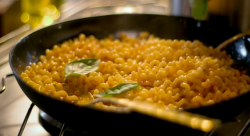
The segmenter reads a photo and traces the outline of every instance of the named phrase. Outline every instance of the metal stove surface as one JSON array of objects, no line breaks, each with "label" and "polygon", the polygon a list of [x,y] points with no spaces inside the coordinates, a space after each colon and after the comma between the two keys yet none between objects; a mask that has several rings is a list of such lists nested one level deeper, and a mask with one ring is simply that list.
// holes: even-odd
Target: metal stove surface
[{"label": "metal stove surface", "polygon": [[[31,103],[32,102],[28,99],[20,88],[14,77],[10,77],[6,79],[7,87],[7,91],[0,95],[0,136],[13,136],[17,135],[28,109]],[[50,136],[48,132],[44,130],[42,126],[40,125],[38,121],[38,117],[39,109],[35,106],[31,114],[25,129],[23,133],[23,136]],[[0,67],[0,77],[4,76],[7,73],[12,73],[8,62]]]}]

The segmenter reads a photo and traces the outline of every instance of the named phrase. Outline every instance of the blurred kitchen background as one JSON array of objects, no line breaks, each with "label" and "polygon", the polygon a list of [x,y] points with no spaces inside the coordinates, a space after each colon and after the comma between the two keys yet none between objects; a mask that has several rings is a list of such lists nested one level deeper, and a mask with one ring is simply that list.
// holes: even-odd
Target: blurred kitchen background
[{"label": "blurred kitchen background", "polygon": [[[21,27],[26,23],[30,24],[34,27],[38,27],[39,23],[46,26],[52,24],[56,19],[63,20],[69,16],[69,9],[71,12],[71,14],[76,13],[82,10],[85,10],[85,12],[81,12],[77,17],[85,17],[97,15],[111,14],[126,13],[143,13],[162,14],[178,16],[182,16],[193,17],[197,19],[204,20],[208,20],[217,21],[223,23],[232,27],[235,27],[243,31],[250,28],[250,0],[0,0],[0,37],[1,37]],[[50,13],[50,17],[46,16]],[[198,16],[202,13],[201,17]]]},{"label": "blurred kitchen background", "polygon": [[214,23],[230,26],[238,29],[244,31],[250,28],[250,0],[0,0],[0,65],[7,62],[6,52],[7,54],[13,45],[21,38],[36,29],[56,23],[68,20],[79,18],[111,14],[131,13],[139,13],[158,14],[178,16],[191,17],[200,20],[208,20]]}]

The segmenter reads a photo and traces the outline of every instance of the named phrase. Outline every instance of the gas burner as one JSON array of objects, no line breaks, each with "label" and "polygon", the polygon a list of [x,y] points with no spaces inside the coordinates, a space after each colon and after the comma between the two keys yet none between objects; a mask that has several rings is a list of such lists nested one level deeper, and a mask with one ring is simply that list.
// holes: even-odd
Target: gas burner
[{"label": "gas burner", "polygon": [[[138,135],[147,135],[147,133],[139,132],[128,132],[132,134],[129,134],[125,132],[118,132],[119,134],[115,131],[113,133],[105,134],[96,133],[82,132],[77,131],[73,128],[68,126],[65,126],[65,124],[55,119],[46,113],[41,110],[40,109],[39,116],[39,122],[45,130],[54,136],[87,136],[107,136],[105,135],[111,136],[115,136],[119,135],[119,136]],[[206,134],[200,131],[194,131],[191,129],[187,129],[189,130],[184,130],[184,131],[181,135],[190,134],[194,135],[195,136],[205,136]],[[166,128],[166,134],[168,134],[169,128]],[[96,125],[101,127],[100,123],[99,125]],[[181,134],[178,134],[178,136],[180,135]],[[177,133],[178,132],[174,133],[177,134]],[[172,134],[171,132],[170,136]],[[97,129],[98,131],[98,126]]]},{"label": "gas burner", "polygon": [[[94,134],[85,132],[81,132],[77,131],[72,128],[68,126],[66,126],[61,122],[53,118],[41,110],[40,109],[39,116],[39,123],[43,126],[45,130],[49,132],[50,134],[54,136],[54,135],[56,136],[63,132],[63,136],[94,136]],[[64,129],[63,131],[64,128],[65,126],[65,131]]]}]

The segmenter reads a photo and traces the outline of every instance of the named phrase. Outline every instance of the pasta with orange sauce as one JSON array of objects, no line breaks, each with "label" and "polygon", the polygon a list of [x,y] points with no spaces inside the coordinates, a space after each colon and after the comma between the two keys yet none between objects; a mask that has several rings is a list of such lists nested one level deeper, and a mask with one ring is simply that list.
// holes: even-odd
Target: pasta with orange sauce
[{"label": "pasta with orange sauce", "polygon": [[[200,42],[196,40],[192,42],[191,41],[162,39],[152,36],[144,32],[137,38],[131,38],[124,34],[121,35],[121,39],[115,39],[111,36],[107,38],[99,40],[92,36],[87,37],[81,33],[78,38],[68,40],[59,45],[54,45],[52,49],[47,49],[44,55],[41,56],[39,62],[27,67],[25,71],[20,74],[24,81],[38,91],[57,98],[73,103],[81,105],[91,101],[90,95],[86,95],[86,91],[92,94],[96,94],[104,91],[121,83],[137,83],[144,88],[137,88],[117,96],[119,98],[125,98],[131,100],[143,101],[154,104],[160,107],[167,108],[191,108],[210,105],[235,97],[246,92],[250,89],[250,80],[248,75],[241,75],[239,71],[231,67],[233,61],[225,51],[221,51],[205,46]],[[74,77],[68,77],[67,84],[70,89],[66,89],[63,80],[65,76],[64,67],[71,61],[88,58],[99,58],[101,61],[98,70],[85,75]]]}]

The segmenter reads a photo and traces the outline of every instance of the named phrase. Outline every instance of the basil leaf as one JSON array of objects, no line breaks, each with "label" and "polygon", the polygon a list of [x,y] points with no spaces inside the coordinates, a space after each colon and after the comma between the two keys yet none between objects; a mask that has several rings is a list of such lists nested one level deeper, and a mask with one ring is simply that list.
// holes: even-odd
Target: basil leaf
[{"label": "basil leaf", "polygon": [[113,96],[121,94],[136,88],[140,86],[136,83],[122,83],[112,88],[110,88],[106,90],[105,91],[98,94],[93,95],[96,97],[113,97]]},{"label": "basil leaf", "polygon": [[83,59],[71,62],[65,66],[65,76],[64,81],[70,76],[77,76],[87,74],[91,72],[92,72],[96,71],[99,67],[100,59],[90,58],[92,59]]}]

